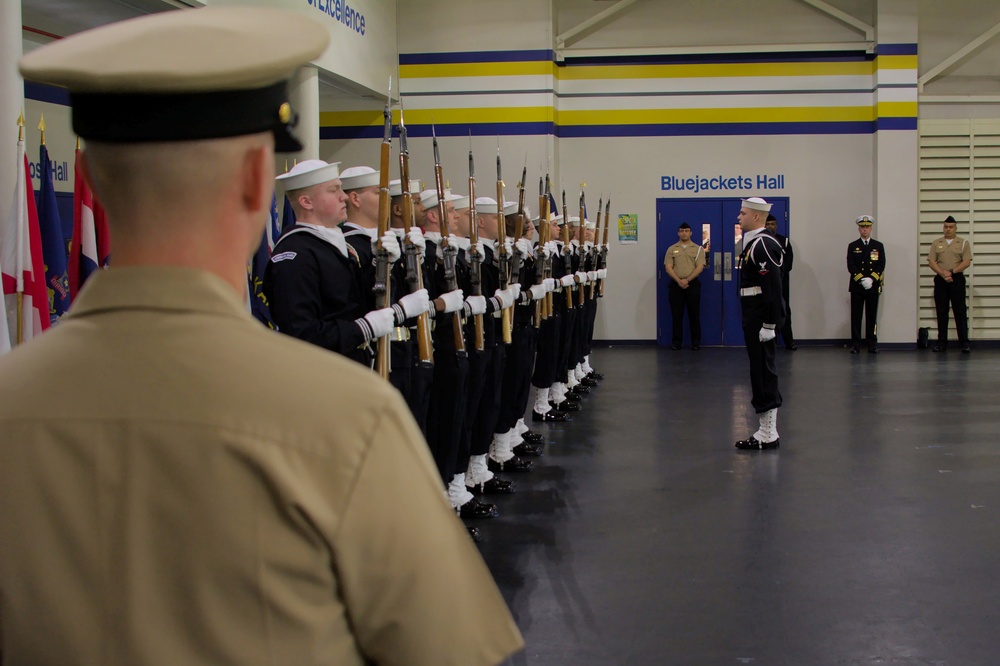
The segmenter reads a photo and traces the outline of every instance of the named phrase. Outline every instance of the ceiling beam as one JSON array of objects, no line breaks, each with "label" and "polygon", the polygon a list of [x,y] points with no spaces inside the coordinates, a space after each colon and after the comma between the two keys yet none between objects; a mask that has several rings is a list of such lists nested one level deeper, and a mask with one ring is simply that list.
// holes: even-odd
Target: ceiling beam
[{"label": "ceiling beam", "polygon": [[830,5],[822,0],[799,0],[802,2],[809,5],[823,13],[844,24],[855,31],[865,36],[865,40],[869,42],[873,42],[875,38],[875,30],[874,26],[870,25],[839,9]]},{"label": "ceiling beam", "polygon": [[918,91],[922,92],[925,85],[942,75],[948,70],[958,66],[973,56],[988,45],[1000,32],[1000,22],[975,39],[918,78]]},{"label": "ceiling beam", "polygon": [[574,38],[580,39],[591,32],[610,22],[613,18],[639,0],[619,0],[615,4],[556,37],[556,49],[563,49],[571,43]]}]

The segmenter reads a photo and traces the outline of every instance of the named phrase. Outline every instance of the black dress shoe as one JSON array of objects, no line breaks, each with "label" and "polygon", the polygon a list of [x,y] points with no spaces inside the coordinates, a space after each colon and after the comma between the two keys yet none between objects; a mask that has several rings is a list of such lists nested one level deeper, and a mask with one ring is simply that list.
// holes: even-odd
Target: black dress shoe
[{"label": "black dress shoe", "polygon": [[604,374],[596,371],[592,370],[587,376],[597,381],[600,381],[604,379]]},{"label": "black dress shoe", "polygon": [[939,344],[937,345],[936,345],[932,348],[932,352],[943,352],[947,350],[947,346],[946,345]]},{"label": "black dress shoe", "polygon": [[544,442],[544,437],[539,433],[528,430],[522,434],[522,439],[526,442],[534,443],[539,444]]},{"label": "black dress shoe", "polygon": [[499,515],[496,506],[492,504],[483,503],[474,498],[459,508],[459,514],[462,519],[491,519]]},{"label": "black dress shoe", "polygon": [[869,347],[868,352],[871,354],[877,354],[881,353],[877,345],[873,345]]},{"label": "black dress shoe", "polygon": [[693,345],[692,348],[693,351],[699,351],[700,349],[700,345]]},{"label": "black dress shoe", "polygon": [[860,349],[859,347],[855,345],[856,346],[851,346],[850,351],[851,354],[858,354],[860,353]]},{"label": "black dress shoe", "polygon": [[779,440],[775,440],[772,442],[761,442],[752,436],[745,440],[736,441],[735,448],[742,450],[758,450],[775,449],[779,447]]},{"label": "black dress shoe", "polygon": [[580,395],[593,393],[590,387],[578,384],[568,391],[567,395],[571,394],[575,394]]},{"label": "black dress shoe", "polygon": [[681,348],[682,347],[678,344],[672,344],[671,347],[672,350],[680,350]]},{"label": "black dress shoe", "polygon": [[518,456],[537,457],[543,455],[543,450],[540,444],[523,441],[512,448],[513,453]]},{"label": "black dress shoe", "polygon": [[583,386],[592,387],[597,386],[598,382],[595,380],[591,379],[585,376],[580,382]]},{"label": "black dress shoe", "polygon": [[971,346],[967,343],[963,345],[962,344],[961,351],[963,354],[970,354],[971,352]]},{"label": "black dress shoe", "polygon": [[553,410],[543,414],[533,410],[532,415],[532,420],[536,422],[563,422],[567,420],[567,416],[566,413]]},{"label": "black dress shoe", "polygon": [[798,349],[797,344],[796,346],[793,342],[792,344],[785,345],[786,350],[794,351]]},{"label": "black dress shoe", "polygon": [[487,460],[488,469],[494,472],[523,473],[529,472],[533,470],[533,465],[531,461],[515,456],[503,463],[499,462],[490,457]]},{"label": "black dress shoe", "polygon": [[476,527],[466,526],[470,537],[475,543],[481,542],[482,538],[480,530]]},{"label": "black dress shoe", "polygon": [[564,412],[581,411],[582,408],[579,402],[567,400],[559,403],[550,402],[550,405],[556,410]]},{"label": "black dress shoe", "polygon": [[467,489],[471,492],[486,495],[495,495],[510,494],[514,492],[514,486],[513,482],[499,478],[495,476],[484,483],[473,486],[467,485]]}]

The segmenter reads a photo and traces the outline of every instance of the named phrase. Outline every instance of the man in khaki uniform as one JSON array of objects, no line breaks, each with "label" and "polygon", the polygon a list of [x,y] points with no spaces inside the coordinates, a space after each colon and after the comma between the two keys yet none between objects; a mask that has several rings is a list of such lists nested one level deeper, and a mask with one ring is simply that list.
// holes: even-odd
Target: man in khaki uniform
[{"label": "man in khaki uniform", "polygon": [[956,327],[962,352],[967,354],[971,352],[968,330],[966,303],[966,281],[964,272],[971,264],[973,255],[971,243],[956,235],[957,224],[953,216],[948,216],[943,225],[944,235],[932,242],[928,254],[928,263],[935,273],[934,282],[934,300],[936,309],[938,330],[938,343],[933,348],[934,353],[948,350],[948,318],[949,303],[954,314]]},{"label": "man in khaki uniform", "polygon": [[702,246],[691,241],[692,232],[689,223],[683,222],[678,229],[679,241],[667,249],[664,259],[664,267],[671,280],[668,290],[672,316],[672,349],[677,350],[681,348],[683,333],[683,317],[686,309],[690,329],[692,349],[696,351],[700,349],[701,334],[700,317],[700,282],[698,278],[705,266],[705,252]]},{"label": "man in khaki uniform", "polygon": [[[398,394],[369,370],[316,346],[268,331],[251,318],[244,305],[247,259],[262,233],[272,194],[274,151],[302,148],[290,134],[285,82],[294,68],[322,54],[327,31],[305,15],[273,9],[229,7],[165,12],[74,36],[32,51],[20,64],[26,78],[70,88],[75,131],[87,141],[84,159],[89,179],[105,204],[115,244],[114,267],[93,277],[58,327],[0,358],[0,651],[4,665],[289,664],[496,664],[521,647],[522,640],[482,560],[446,501],[420,433]],[[63,404],[49,402],[53,377],[62,383]],[[177,111],[149,121],[149,106]]]}]

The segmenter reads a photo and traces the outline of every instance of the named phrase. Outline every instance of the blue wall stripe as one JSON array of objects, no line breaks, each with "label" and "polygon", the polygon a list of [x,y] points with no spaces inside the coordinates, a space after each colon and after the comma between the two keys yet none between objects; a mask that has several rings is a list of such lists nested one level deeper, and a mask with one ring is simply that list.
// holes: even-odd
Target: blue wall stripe
[{"label": "blue wall stripe", "polygon": [[915,117],[882,117],[877,119],[877,130],[918,130],[918,119]]},{"label": "blue wall stripe", "polygon": [[70,106],[70,98],[68,90],[59,87],[25,81],[24,84],[24,92],[25,98],[33,100],[66,106]]},{"label": "blue wall stripe", "polygon": [[878,55],[918,55],[918,45],[914,43],[902,43],[898,44],[877,44],[877,51]]},{"label": "blue wall stripe", "polygon": [[[522,123],[512,122],[510,123],[462,123],[443,125],[437,125],[435,129],[437,136],[459,136],[468,137],[470,133],[475,136],[512,136],[522,135],[527,136],[550,135],[555,134],[555,125],[551,122],[530,122]],[[320,127],[320,140],[367,138],[383,138],[383,128],[374,126],[347,126],[343,127]],[[432,125],[407,125],[408,137],[432,137]]]},{"label": "blue wall stripe", "polygon": [[551,62],[554,58],[553,50],[540,49],[538,50],[523,50],[467,52],[424,53],[399,54],[399,65],[474,63],[544,61]]},{"label": "blue wall stripe", "polygon": [[870,121],[839,121],[837,122],[713,123],[626,125],[560,126],[555,135],[562,138],[669,136],[763,135],[868,134],[874,133],[874,123]]},{"label": "blue wall stripe", "polygon": [[703,54],[693,55],[681,54],[677,55],[639,56],[608,56],[568,57],[558,66],[621,65],[697,64],[718,64],[788,62],[853,62],[874,60],[875,55],[862,51],[819,51],[815,52],[749,53]]}]

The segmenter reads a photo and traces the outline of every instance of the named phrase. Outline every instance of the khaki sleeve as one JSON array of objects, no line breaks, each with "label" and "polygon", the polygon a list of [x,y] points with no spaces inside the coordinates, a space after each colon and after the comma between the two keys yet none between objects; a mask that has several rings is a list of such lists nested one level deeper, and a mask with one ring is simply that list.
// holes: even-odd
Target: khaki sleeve
[{"label": "khaki sleeve", "polygon": [[698,248],[699,248],[696,256],[695,265],[705,267],[707,260],[707,256],[705,252],[703,247],[699,245]]},{"label": "khaki sleeve", "polygon": [[972,246],[971,242],[963,241],[963,247],[960,256],[961,261],[967,261],[971,263],[973,257],[973,253]]},{"label": "khaki sleeve", "polygon": [[380,413],[336,539],[336,564],[346,604],[361,650],[371,662],[383,665],[438,666],[442,664],[491,665],[499,663],[524,646],[522,638],[491,575],[469,535],[445,498],[444,487],[426,444],[401,398],[393,395]]},{"label": "khaki sleeve", "polygon": [[927,255],[927,262],[938,262],[938,257],[935,251],[935,243],[936,242],[932,241],[929,247]]}]

